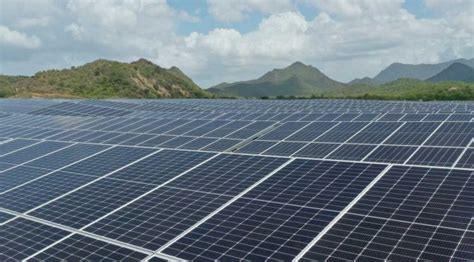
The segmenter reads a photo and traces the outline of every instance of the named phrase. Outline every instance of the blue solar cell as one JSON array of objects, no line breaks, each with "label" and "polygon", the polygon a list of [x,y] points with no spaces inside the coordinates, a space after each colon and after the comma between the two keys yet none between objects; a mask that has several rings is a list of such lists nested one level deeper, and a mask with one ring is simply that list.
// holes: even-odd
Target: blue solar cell
[{"label": "blue solar cell", "polygon": [[137,261],[141,261],[148,256],[146,254],[99,240],[77,234],[75,234],[59,242],[37,254],[28,261]]},{"label": "blue solar cell", "polygon": [[176,137],[175,136],[161,135],[160,136],[156,136],[148,140],[147,140],[140,144],[138,144],[139,146],[152,147],[156,147],[163,143],[172,139]]},{"label": "blue solar cell", "polygon": [[217,141],[217,139],[215,138],[208,138],[202,137],[204,138],[196,138],[191,141],[184,144],[179,147],[181,149],[186,149],[197,150]]},{"label": "blue solar cell", "polygon": [[230,197],[200,192],[162,187],[143,197],[86,228],[86,231],[125,242],[152,250],[156,250],[177,236],[232,198]]},{"label": "blue solar cell", "polygon": [[316,139],[315,141],[320,142],[344,142],[353,136],[367,125],[367,122],[342,122],[329,131]]},{"label": "blue solar cell", "polygon": [[284,204],[245,199],[239,199],[218,213],[165,249],[163,253],[187,260],[245,260],[254,261],[273,260],[290,261],[338,214],[334,212]]},{"label": "blue solar cell", "polygon": [[474,150],[473,148],[469,148],[464,152],[462,156],[459,160],[456,165],[456,167],[467,168],[474,169]]},{"label": "blue solar cell", "polygon": [[470,142],[473,136],[474,130],[474,122],[444,122],[441,126],[429,139],[425,145],[440,146],[467,146]]},{"label": "blue solar cell", "polygon": [[396,130],[401,124],[397,122],[372,122],[348,141],[350,143],[361,143],[378,144],[382,142]]},{"label": "blue solar cell", "polygon": [[52,142],[46,141],[48,142],[42,142],[38,144],[22,149],[0,157],[0,162],[16,164],[20,164],[34,159],[46,154],[56,151],[71,144],[66,143],[58,142]]},{"label": "blue solar cell", "polygon": [[386,144],[409,145],[421,145],[434,131],[439,125],[439,123],[431,122],[407,122],[398,130],[387,139],[384,143]]},{"label": "blue solar cell", "polygon": [[22,184],[29,181],[46,174],[51,172],[51,170],[45,169],[41,169],[24,166],[19,166],[0,173],[0,193]]},{"label": "blue solar cell", "polygon": [[195,137],[182,136],[178,136],[163,143],[159,145],[159,147],[166,148],[177,148],[184,144],[185,144],[195,139]]},{"label": "blue solar cell", "polygon": [[291,142],[279,142],[273,146],[263,152],[263,154],[269,155],[282,156],[290,156],[302,148],[306,145],[305,143]]},{"label": "blue solar cell", "polygon": [[339,144],[325,143],[310,143],[305,146],[300,150],[296,152],[293,156],[296,157],[319,158],[323,158],[325,157],[336,148],[340,145]]},{"label": "blue solar cell", "polygon": [[7,213],[1,212],[0,213],[0,224],[1,224],[15,217],[16,216]]},{"label": "blue solar cell", "polygon": [[194,190],[205,192],[235,196],[248,187],[274,170],[288,160],[284,158],[266,157],[239,155],[221,154],[204,164],[194,169],[168,184],[171,187]]},{"label": "blue solar cell", "polygon": [[306,142],[312,141],[321,135],[325,132],[333,127],[339,123],[336,122],[314,122],[303,128],[286,139],[286,140],[291,141],[308,141]]},{"label": "blue solar cell", "polygon": [[329,159],[349,160],[353,160],[358,161],[364,159],[364,157],[372,151],[376,146],[374,145],[368,145],[348,144],[343,144],[333,152],[329,155],[326,157]]},{"label": "blue solar cell", "polygon": [[239,148],[236,152],[242,153],[259,154],[276,144],[278,142],[266,141],[262,141],[254,140],[256,141],[251,141],[251,142]]},{"label": "blue solar cell", "polygon": [[457,159],[464,150],[461,148],[452,148],[430,147],[421,147],[409,160],[407,163],[417,165],[442,166],[452,166]]},{"label": "blue solar cell", "polygon": [[208,151],[223,152],[242,142],[242,140],[226,139],[220,139],[200,149],[203,150]]},{"label": "blue solar cell", "polygon": [[38,142],[38,141],[33,140],[19,139],[15,139],[10,141],[1,143],[0,146],[0,155],[4,155],[16,150],[18,150],[24,147],[26,147]]},{"label": "blue solar cell", "polygon": [[80,228],[90,223],[104,215],[140,196],[154,188],[156,186],[146,184],[104,178],[75,191],[29,213],[37,217],[74,228]]},{"label": "blue solar cell", "polygon": [[400,146],[389,146],[381,145],[371,153],[363,160],[368,161],[377,162],[394,163],[404,163],[415,151],[418,147]]},{"label": "blue solar cell", "polygon": [[386,165],[354,163],[330,161],[308,160],[296,159],[246,194],[243,198],[249,198],[316,208],[323,208],[336,211],[340,211],[366,187],[385,167]]},{"label": "blue solar cell", "polygon": [[264,140],[281,140],[289,136],[293,133],[307,125],[308,125],[308,122],[287,122],[277,127],[271,131],[259,138],[259,139]]},{"label": "blue solar cell", "polygon": [[138,182],[159,185],[179,175],[183,172],[208,159],[215,154],[210,153],[172,150],[164,150],[157,153],[108,176],[110,178],[125,180],[134,182]]},{"label": "blue solar cell", "polygon": [[15,166],[14,164],[0,163],[0,172],[13,167]]},{"label": "blue solar cell", "polygon": [[4,192],[0,198],[0,206],[9,209],[20,212],[25,212],[64,194],[85,184],[95,179],[96,177],[71,174],[58,171],[16,188],[8,192]]},{"label": "blue solar cell", "polygon": [[31,162],[27,163],[28,166],[50,169],[57,169],[73,163],[82,159],[89,156],[104,150],[108,148],[108,146],[101,145],[81,144],[76,144],[64,149],[59,151],[37,159]]},{"label": "blue solar cell", "polygon": [[19,261],[28,257],[68,235],[69,232],[56,228],[21,218],[18,218],[1,226],[0,245],[1,245],[0,252],[0,261]]},{"label": "blue solar cell", "polygon": [[467,227],[474,213],[474,206],[471,204],[474,200],[472,193],[474,189],[474,182],[470,171],[443,169],[394,166],[359,200],[349,212],[366,216],[367,215],[387,219],[393,219],[406,222],[448,227],[463,230]]},{"label": "blue solar cell", "polygon": [[102,176],[107,174],[124,166],[140,159],[157,151],[153,149],[141,148],[119,147],[114,147],[110,149],[93,156],[89,158],[72,165],[64,169],[64,171],[89,175],[96,176]]},{"label": "blue solar cell", "polygon": [[457,246],[462,237],[463,231],[459,230],[452,230],[430,226],[376,218],[347,214],[330,229],[304,256],[302,261],[348,260],[352,261],[357,260],[371,261],[376,260],[401,261],[413,261],[421,258],[432,261],[442,260],[447,261],[459,257],[454,255]]}]

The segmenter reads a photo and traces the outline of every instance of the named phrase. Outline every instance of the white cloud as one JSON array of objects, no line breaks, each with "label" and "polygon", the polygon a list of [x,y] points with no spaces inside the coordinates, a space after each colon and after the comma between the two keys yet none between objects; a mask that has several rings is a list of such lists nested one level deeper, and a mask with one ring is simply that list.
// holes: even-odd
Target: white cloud
[{"label": "white cloud", "polygon": [[35,36],[29,36],[26,34],[18,31],[12,30],[5,26],[0,25],[0,45],[12,47],[16,48],[33,49],[38,47],[42,44],[39,38]]},{"label": "white cloud", "polygon": [[225,22],[236,22],[240,21],[244,19],[247,13],[254,11],[261,12],[265,14],[277,13],[295,9],[291,0],[280,0],[276,1],[272,0],[224,0],[226,1],[218,0],[208,0],[208,9],[210,14],[214,16],[217,20]]},{"label": "white cloud", "polygon": [[472,34],[467,29],[459,30],[451,23],[444,19],[418,19],[402,7],[402,1],[374,0],[338,0],[315,1],[321,13],[313,19],[308,19],[296,11],[273,14],[261,21],[255,30],[243,34],[233,28],[218,28],[206,33],[192,33],[181,42],[176,42],[174,50],[182,50],[169,53],[163,52],[154,60],[168,65],[185,57],[189,61],[201,61],[190,66],[183,62],[182,66],[186,71],[199,76],[208,71],[217,71],[218,77],[204,82],[214,84],[221,81],[233,81],[257,77],[263,69],[268,70],[275,67],[284,66],[298,59],[319,67],[322,71],[341,81],[348,81],[356,77],[374,75],[384,67],[394,62],[415,63],[429,63],[457,57],[469,57],[474,47]]},{"label": "white cloud", "polygon": [[22,18],[19,19],[16,23],[17,26],[21,28],[36,27],[43,27],[48,26],[51,22],[51,17],[44,16],[42,17]]},{"label": "white cloud", "polygon": [[[80,64],[98,58],[104,58],[130,61],[139,57],[145,57],[162,66],[177,65],[204,87],[224,81],[233,81],[253,78],[273,68],[286,66],[296,60],[312,64],[337,80],[347,81],[353,78],[373,75],[392,62],[417,63],[437,62],[458,57],[470,58],[474,52],[474,32],[471,0],[461,1],[451,5],[445,3],[451,1],[425,0],[425,5],[436,14],[427,18],[418,18],[406,10],[402,0],[232,0],[223,1],[208,0],[208,13],[220,21],[233,22],[254,16],[256,12],[265,16],[254,27],[241,31],[239,23],[209,28],[209,21],[202,17],[204,30],[183,34],[181,29],[189,23],[193,23],[192,28],[200,28],[200,18],[171,6],[164,0],[71,0],[67,1],[43,0],[0,0],[1,10],[8,10],[0,18],[0,45],[29,48],[29,51],[8,52],[8,56],[3,56],[3,69],[8,68],[30,68],[30,73],[48,66],[38,61],[51,61],[49,65],[69,67],[71,63]],[[319,12],[315,17],[304,16],[296,9],[303,6]]]},{"label": "white cloud", "polygon": [[400,11],[403,0],[306,0],[308,1],[317,7],[322,11],[330,14],[336,16],[343,18],[355,18],[363,16],[378,16],[391,15],[395,14]]},{"label": "white cloud", "polygon": [[70,32],[74,39],[79,40],[83,40],[84,29],[80,26],[74,23],[71,24],[65,27],[65,32]]}]

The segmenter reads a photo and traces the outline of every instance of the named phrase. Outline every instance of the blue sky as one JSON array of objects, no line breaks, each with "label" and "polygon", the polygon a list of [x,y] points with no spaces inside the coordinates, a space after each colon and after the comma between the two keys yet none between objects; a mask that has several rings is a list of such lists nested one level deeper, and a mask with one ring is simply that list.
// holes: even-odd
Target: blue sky
[{"label": "blue sky", "polygon": [[190,1],[178,0],[0,0],[0,73],[30,75],[40,70],[76,66],[100,58],[129,62],[144,57],[163,67],[177,66],[194,79],[201,87],[207,87],[220,83],[255,78],[272,69],[284,67],[295,61],[313,65],[334,79],[345,82],[358,77],[373,76],[393,62],[414,63],[435,63],[461,57],[474,58],[474,0],[194,0]]}]

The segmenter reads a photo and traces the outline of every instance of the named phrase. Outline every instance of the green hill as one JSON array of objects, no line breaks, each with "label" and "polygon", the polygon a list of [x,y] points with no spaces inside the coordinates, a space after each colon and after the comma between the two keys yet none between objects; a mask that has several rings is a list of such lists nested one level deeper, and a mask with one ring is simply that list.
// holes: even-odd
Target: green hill
[{"label": "green hill", "polygon": [[79,98],[153,98],[210,97],[208,93],[204,91],[180,70],[175,67],[168,69],[158,66],[147,60],[143,59],[130,63],[124,63],[100,59],[82,66],[61,70],[50,70],[39,72],[31,77],[0,76],[0,96],[31,97],[56,97]]},{"label": "green hill", "polygon": [[474,84],[470,83],[455,81],[431,82],[414,79],[398,79],[398,80],[377,86],[354,86],[346,92],[339,94],[348,98],[388,99],[393,100],[426,100],[474,100]]},{"label": "green hill", "polygon": [[441,72],[449,67],[454,64],[462,64],[470,67],[474,67],[474,59],[466,59],[462,58],[436,64],[410,64],[394,63],[390,65],[384,69],[380,72],[373,78],[366,77],[361,79],[354,79],[347,84],[359,84],[378,85],[387,83],[403,78],[409,78],[421,80],[426,80],[431,77]]},{"label": "green hill", "polygon": [[429,81],[436,82],[443,81],[453,81],[474,82],[474,68],[473,68],[461,63],[454,63],[444,70],[430,78],[426,80]]},{"label": "green hill", "polygon": [[267,96],[271,97],[280,96],[309,96],[313,94],[337,89],[345,87],[345,84],[336,81],[329,78],[316,68],[299,62],[296,62],[291,65],[282,69],[275,69],[265,74],[256,80],[244,81],[233,83],[223,83],[206,90],[217,95],[222,96],[253,97],[258,97]]}]

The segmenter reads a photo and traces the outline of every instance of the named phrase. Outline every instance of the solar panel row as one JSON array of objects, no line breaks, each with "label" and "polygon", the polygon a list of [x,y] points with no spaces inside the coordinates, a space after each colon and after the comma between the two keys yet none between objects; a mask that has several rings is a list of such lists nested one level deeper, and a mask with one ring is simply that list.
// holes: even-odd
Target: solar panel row
[{"label": "solar panel row", "polygon": [[79,100],[75,101],[31,100],[0,100],[0,260],[142,260],[161,261],[169,259],[206,260],[417,260],[474,260],[473,151],[473,104],[469,102],[434,102],[430,103],[340,100],[257,101],[211,100]]}]

